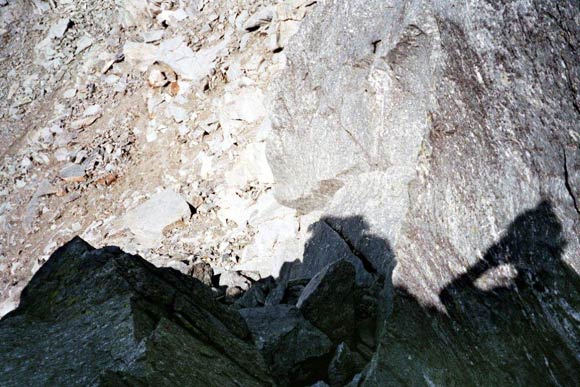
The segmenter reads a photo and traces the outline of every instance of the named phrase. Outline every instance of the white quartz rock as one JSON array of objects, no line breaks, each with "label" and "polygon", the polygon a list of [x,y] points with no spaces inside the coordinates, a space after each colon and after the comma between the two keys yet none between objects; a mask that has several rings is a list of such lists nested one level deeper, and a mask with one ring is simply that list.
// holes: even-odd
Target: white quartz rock
[{"label": "white quartz rock", "polygon": [[188,219],[191,215],[190,207],[183,197],[171,190],[166,189],[156,194],[142,204],[126,213],[122,219],[123,226],[129,229],[136,237],[139,243],[144,246],[152,248],[158,246],[163,238],[163,230],[168,226],[182,220]]}]

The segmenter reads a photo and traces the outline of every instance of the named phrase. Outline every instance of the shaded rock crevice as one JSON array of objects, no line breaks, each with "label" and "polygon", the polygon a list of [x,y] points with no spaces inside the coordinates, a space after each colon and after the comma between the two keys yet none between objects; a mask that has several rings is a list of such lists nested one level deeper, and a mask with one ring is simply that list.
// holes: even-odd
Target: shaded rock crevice
[{"label": "shaded rock crevice", "polygon": [[344,241],[354,256],[359,259],[363,266],[366,271],[374,276],[378,275],[377,274],[377,269],[373,265],[371,261],[360,251],[356,247],[352,241],[349,237],[341,232],[339,228],[333,226],[329,220],[323,218],[322,221]]},{"label": "shaded rock crevice", "polygon": [[568,166],[568,160],[565,147],[563,147],[562,150],[563,156],[564,182],[569,195],[572,201],[575,210],[580,216],[580,204],[578,203],[578,199],[571,184]]}]

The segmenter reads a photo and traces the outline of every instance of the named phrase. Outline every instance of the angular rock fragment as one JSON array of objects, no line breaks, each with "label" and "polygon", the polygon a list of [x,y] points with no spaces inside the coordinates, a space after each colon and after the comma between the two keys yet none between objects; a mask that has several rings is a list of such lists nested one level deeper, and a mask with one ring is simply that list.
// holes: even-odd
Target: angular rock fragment
[{"label": "angular rock fragment", "polygon": [[142,32],[143,40],[146,43],[152,43],[161,40],[165,32],[164,30],[152,30],[148,31]]},{"label": "angular rock fragment", "polygon": [[162,72],[161,70],[155,68],[151,70],[147,79],[150,86],[156,88],[165,86],[168,82],[167,78],[165,76]]},{"label": "angular rock fragment", "polygon": [[191,215],[191,211],[187,202],[178,194],[171,190],[166,189],[158,193],[139,206],[129,211],[122,219],[123,226],[129,228],[135,235],[140,243],[146,246],[156,246],[161,240],[163,236],[163,230],[168,226],[181,220],[188,219]]},{"label": "angular rock fragment", "polygon": [[328,363],[333,347],[332,342],[319,330],[307,321],[304,318],[296,307],[288,305],[278,305],[259,308],[240,309],[240,313],[247,323],[252,333],[255,343],[269,367],[278,385],[282,386],[311,383],[324,377],[326,370],[324,365]]},{"label": "angular rock fragment", "polygon": [[346,343],[342,343],[337,346],[334,356],[329,365],[328,374],[328,378],[330,386],[335,387],[344,386],[353,379],[354,376],[362,370],[366,363],[360,355],[355,352],[351,351]]},{"label": "angular rock fragment", "polygon": [[214,60],[226,49],[227,41],[222,41],[209,48],[206,48],[194,53],[184,40],[183,37],[178,36],[172,39],[161,42],[156,53],[156,59],[168,65],[182,78],[188,79],[194,82],[198,82],[210,73],[215,66]]},{"label": "angular rock fragment", "polygon": [[190,385],[194,382],[203,385],[237,385],[260,386],[273,384],[262,359],[250,341],[250,334],[244,321],[236,312],[227,309],[215,301],[210,290],[198,281],[171,269],[158,269],[138,256],[126,254],[116,247],[109,247],[95,250],[78,237],[55,252],[24,290],[19,308],[0,321],[0,380],[6,385]]},{"label": "angular rock fragment", "polygon": [[247,20],[244,24],[244,29],[249,32],[252,32],[257,30],[261,27],[270,23],[274,16],[274,11],[273,7],[267,7],[259,10]]},{"label": "angular rock fragment", "polygon": [[99,105],[92,105],[88,107],[87,107],[83,113],[84,118],[85,117],[88,117],[96,115],[101,115],[103,111],[102,107]]},{"label": "angular rock fragment", "polygon": [[77,55],[82,52],[88,48],[94,43],[94,39],[90,36],[88,35],[84,35],[77,41],[76,46],[75,55]]},{"label": "angular rock fragment", "polygon": [[84,129],[84,128],[89,126],[93,124],[96,120],[100,118],[100,115],[94,115],[92,116],[84,117],[74,121],[70,124],[71,129],[76,130]]},{"label": "angular rock fragment", "polygon": [[66,18],[63,18],[65,19],[62,19],[50,28],[48,35],[51,38],[55,39],[59,39],[63,38],[66,32],[70,27],[72,24],[70,19]]},{"label": "angular rock fragment", "polygon": [[233,287],[228,287],[225,292],[225,303],[229,304],[233,304],[235,301],[241,297],[243,293],[243,289],[237,286],[231,286]]},{"label": "angular rock fragment", "polygon": [[70,164],[61,169],[59,173],[60,178],[67,182],[82,182],[86,180],[85,173],[85,169],[82,165],[76,164]]},{"label": "angular rock fragment", "polygon": [[65,91],[63,94],[63,98],[68,99],[74,98],[77,93],[77,89],[75,88],[71,88],[66,90]]},{"label": "angular rock fragment", "polygon": [[249,289],[252,283],[252,281],[247,277],[243,275],[239,272],[233,271],[226,271],[221,273],[219,279],[219,286],[232,287],[238,287],[244,291]]},{"label": "angular rock fragment", "polygon": [[56,194],[58,191],[58,189],[50,183],[50,181],[43,179],[39,184],[37,189],[34,195],[36,197],[46,196]]},{"label": "angular rock fragment", "polygon": [[302,292],[296,304],[306,319],[325,333],[335,342],[352,342],[355,329],[355,306],[354,302],[355,280],[355,270],[352,264],[343,259],[327,266],[311,280]]},{"label": "angular rock fragment", "polygon": [[195,278],[203,283],[208,286],[213,286],[213,278],[214,272],[210,264],[204,262],[200,262],[192,265],[191,272],[192,277]]},{"label": "angular rock fragment", "polygon": [[374,282],[373,276],[366,269],[364,263],[354,251],[348,241],[341,234],[337,233],[325,219],[315,223],[308,228],[312,236],[305,246],[304,258],[302,264],[291,266],[289,270],[289,279],[296,279],[304,278],[311,279],[328,265],[341,260],[346,260],[352,264],[356,270],[356,277],[357,283],[369,285]]},{"label": "angular rock fragment", "polygon": [[254,283],[250,289],[244,293],[240,299],[236,301],[235,306],[241,308],[251,308],[263,306],[266,304],[266,300],[268,295],[276,286],[276,282],[271,276],[266,278],[261,279]]}]

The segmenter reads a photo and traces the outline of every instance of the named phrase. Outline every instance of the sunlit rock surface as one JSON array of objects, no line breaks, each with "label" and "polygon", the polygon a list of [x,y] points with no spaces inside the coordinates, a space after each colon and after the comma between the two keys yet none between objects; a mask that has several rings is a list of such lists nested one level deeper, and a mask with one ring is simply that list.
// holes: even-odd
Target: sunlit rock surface
[{"label": "sunlit rock surface", "polygon": [[580,372],[578,274],[580,270],[579,141],[579,9],[573,1],[550,3],[533,1],[475,2],[367,1],[321,1],[294,38],[288,54],[288,71],[273,85],[272,134],[268,147],[278,200],[305,213],[320,210],[335,233],[327,237],[315,232],[308,244],[325,248],[311,249],[310,263],[324,258],[336,235],[379,276],[385,287],[380,347],[364,381],[369,385],[542,384],[573,384]]}]

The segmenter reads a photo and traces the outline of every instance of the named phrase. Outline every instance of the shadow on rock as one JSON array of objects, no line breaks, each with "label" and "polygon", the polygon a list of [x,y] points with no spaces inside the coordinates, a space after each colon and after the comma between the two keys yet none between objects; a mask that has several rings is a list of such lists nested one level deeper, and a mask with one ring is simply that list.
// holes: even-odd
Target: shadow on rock
[{"label": "shadow on rock", "polygon": [[425,308],[403,289],[396,289],[393,312],[387,321],[379,346],[369,370],[366,381],[369,385],[574,385],[580,378],[580,281],[577,274],[561,259],[566,243],[563,237],[561,224],[548,201],[543,201],[538,206],[521,214],[513,221],[500,241],[489,248],[481,260],[446,286],[439,295],[447,313]]},{"label": "shadow on rock", "polygon": [[[195,266],[193,273],[197,280],[171,269],[158,269],[141,258],[110,247],[96,250],[78,238],[57,250],[26,287],[19,308],[0,321],[0,379],[17,385],[59,382],[71,384],[182,384],[195,379],[208,385],[329,385],[333,386],[386,385],[575,385],[580,378],[580,278],[562,259],[565,246],[561,225],[550,203],[546,201],[516,217],[500,240],[489,248],[480,261],[449,283],[439,294],[444,311],[427,308],[403,289],[394,289],[391,280],[395,257],[388,241],[372,234],[363,217],[325,218],[312,225],[302,261],[284,264],[279,278],[257,278],[252,273],[236,272],[221,273],[219,280],[247,290],[243,295],[218,291],[211,267]],[[215,300],[229,302],[229,308]]]},{"label": "shadow on rock", "polygon": [[[372,234],[366,221],[360,215],[346,218],[325,217],[310,227],[311,236],[306,245],[303,259],[285,263],[273,287],[273,278],[259,281],[235,303],[243,315],[276,379],[280,385],[306,385],[322,380],[333,386],[345,385],[361,372],[373,355],[376,346],[378,310],[379,306],[390,306],[392,302],[378,302],[390,294],[392,269],[394,265],[394,255],[387,241]],[[279,316],[280,323],[271,322],[272,316]],[[325,343],[312,348],[312,342]]]}]

